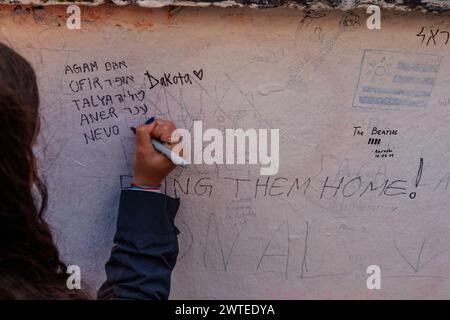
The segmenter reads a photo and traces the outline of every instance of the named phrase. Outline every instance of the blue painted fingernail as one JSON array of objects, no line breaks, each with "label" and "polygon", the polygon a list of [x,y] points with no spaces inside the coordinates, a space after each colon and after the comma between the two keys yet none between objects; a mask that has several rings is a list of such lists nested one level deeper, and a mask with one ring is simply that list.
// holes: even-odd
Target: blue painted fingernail
[{"label": "blue painted fingernail", "polygon": [[152,117],[148,119],[145,123],[147,125],[148,125],[154,122],[154,117]]}]

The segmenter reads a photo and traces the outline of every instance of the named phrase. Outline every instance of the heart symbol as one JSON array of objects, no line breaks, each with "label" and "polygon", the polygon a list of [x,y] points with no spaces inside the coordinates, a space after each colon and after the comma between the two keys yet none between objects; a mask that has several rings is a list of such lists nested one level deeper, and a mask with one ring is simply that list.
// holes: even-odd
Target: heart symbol
[{"label": "heart symbol", "polygon": [[203,69],[201,69],[197,71],[195,70],[194,69],[193,74],[200,80],[204,79],[203,78]]}]

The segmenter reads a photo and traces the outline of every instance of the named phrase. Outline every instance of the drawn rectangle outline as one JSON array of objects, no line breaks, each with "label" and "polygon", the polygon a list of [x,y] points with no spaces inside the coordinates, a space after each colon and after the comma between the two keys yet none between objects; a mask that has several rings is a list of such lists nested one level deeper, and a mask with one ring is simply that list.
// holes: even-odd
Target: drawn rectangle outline
[{"label": "drawn rectangle outline", "polygon": [[[412,110],[410,109],[417,110],[425,109],[428,105],[429,100],[426,101],[425,107],[416,107],[394,106],[389,107],[380,105],[381,106],[366,107],[368,106],[355,105],[355,101],[358,94],[361,83],[361,78],[363,67],[364,60],[368,52],[384,52],[394,54],[400,54],[420,56],[426,56],[433,57],[438,59],[438,69],[436,72],[435,80],[438,76],[439,70],[443,57],[444,56],[436,54],[428,53],[415,53],[407,52],[396,50],[372,49],[364,49],[360,62],[359,70],[358,75],[357,82],[354,95],[352,101],[352,107],[364,110],[370,111],[381,110],[385,111]],[[434,83],[431,88],[430,93],[430,98],[434,88]]]}]

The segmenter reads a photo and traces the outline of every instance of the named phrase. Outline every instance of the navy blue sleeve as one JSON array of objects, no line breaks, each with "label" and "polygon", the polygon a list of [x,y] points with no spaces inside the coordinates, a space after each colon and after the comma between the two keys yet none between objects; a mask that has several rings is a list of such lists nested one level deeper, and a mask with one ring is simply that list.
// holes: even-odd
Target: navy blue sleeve
[{"label": "navy blue sleeve", "polygon": [[123,190],[121,196],[117,224],[117,229],[114,239],[114,245],[111,255],[105,267],[107,279],[98,292],[98,299],[169,299],[171,274],[175,265],[178,253],[177,229],[174,224],[174,219],[179,206],[179,199],[174,199],[160,193],[131,190]]}]

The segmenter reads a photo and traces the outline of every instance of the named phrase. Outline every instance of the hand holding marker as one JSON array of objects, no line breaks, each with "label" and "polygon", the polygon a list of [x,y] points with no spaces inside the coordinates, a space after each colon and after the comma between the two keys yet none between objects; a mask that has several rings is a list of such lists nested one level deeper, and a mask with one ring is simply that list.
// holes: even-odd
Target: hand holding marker
[{"label": "hand holding marker", "polygon": [[[151,142],[154,148],[172,161],[174,165],[180,166],[184,168],[187,164],[187,161],[177,154],[173,152],[172,151],[172,150],[159,141],[155,139],[151,139]],[[146,121],[145,124],[148,125],[152,124],[154,121],[154,117],[152,117]],[[130,129],[132,130],[135,135],[136,133],[136,128],[132,127]]]}]

